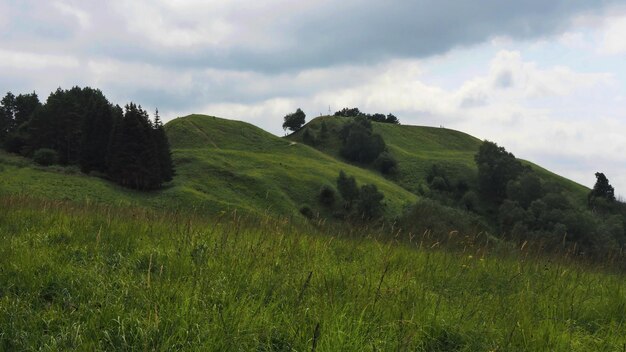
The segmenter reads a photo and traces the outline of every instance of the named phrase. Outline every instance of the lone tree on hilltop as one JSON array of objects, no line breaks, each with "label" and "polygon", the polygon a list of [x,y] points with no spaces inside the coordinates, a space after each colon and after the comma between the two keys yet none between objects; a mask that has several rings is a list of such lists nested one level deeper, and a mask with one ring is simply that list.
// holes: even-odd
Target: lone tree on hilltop
[{"label": "lone tree on hilltop", "polygon": [[284,122],[282,126],[284,130],[288,129],[294,132],[300,129],[305,123],[305,119],[306,115],[299,107],[296,112],[288,114],[284,118]]},{"label": "lone tree on hilltop", "polygon": [[597,172],[595,174],[597,180],[593,188],[588,196],[588,202],[591,207],[596,199],[604,199],[607,201],[611,202],[615,201],[614,188],[610,185],[608,179],[603,173]]}]

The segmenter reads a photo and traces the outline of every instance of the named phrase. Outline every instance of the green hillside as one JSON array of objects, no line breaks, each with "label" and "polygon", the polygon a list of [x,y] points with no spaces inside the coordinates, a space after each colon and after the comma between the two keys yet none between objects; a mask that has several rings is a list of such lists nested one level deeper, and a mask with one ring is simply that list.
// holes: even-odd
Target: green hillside
[{"label": "green hillside", "polygon": [[[420,126],[398,125],[372,122],[374,133],[379,133],[385,141],[389,150],[398,161],[399,165],[398,174],[389,178],[413,193],[418,194],[421,186],[425,186],[425,179],[428,172],[435,163],[448,173],[452,181],[464,180],[471,185],[476,185],[476,167],[474,158],[482,141],[465,133],[444,128]],[[303,133],[308,127],[316,138],[316,148],[338,159],[343,160],[339,155],[341,142],[336,133],[349,119],[344,117],[328,116],[322,116],[312,120],[302,129],[288,137],[289,140],[301,142]],[[555,182],[560,185],[582,204],[585,200],[589,189],[583,186],[540,167],[528,161],[521,161],[528,165],[546,181]],[[321,137],[321,127],[322,123],[326,124],[329,132],[326,138]]]},{"label": "green hillside", "polygon": [[376,174],[344,163],[305,145],[284,140],[247,123],[200,115],[193,115],[173,120],[166,125],[177,171],[174,181],[163,190],[152,192],[139,192],[127,190],[102,179],[81,174],[75,167],[38,167],[27,159],[0,152],[0,194],[25,194],[30,196],[57,199],[98,201],[111,204],[140,205],[161,208],[197,208],[213,213],[234,208],[253,213],[268,213],[286,216],[299,215],[299,207],[305,203],[330,215],[331,211],[317,205],[317,193],[323,184],[333,185],[340,170],[344,170],[355,177],[360,184],[373,183],[386,195],[387,215],[397,215],[405,205],[413,202],[418,198],[406,190]]}]

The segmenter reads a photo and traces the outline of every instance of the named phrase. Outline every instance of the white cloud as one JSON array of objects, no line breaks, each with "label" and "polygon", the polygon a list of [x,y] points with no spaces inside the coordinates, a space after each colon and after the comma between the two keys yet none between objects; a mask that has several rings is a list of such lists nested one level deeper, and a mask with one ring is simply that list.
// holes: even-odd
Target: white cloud
[{"label": "white cloud", "polygon": [[50,68],[63,68],[67,69],[79,66],[79,61],[75,58],[71,56],[59,55],[40,54],[34,53],[15,51],[4,50],[0,49],[0,68],[4,68],[26,70],[38,70]]},{"label": "white cloud", "polygon": [[620,17],[610,18],[607,22],[605,26],[602,41],[601,51],[606,54],[616,55],[626,53],[626,16],[622,16]]},{"label": "white cloud", "polygon": [[89,13],[76,7],[70,5],[66,3],[60,2],[54,2],[54,7],[58,9],[62,14],[71,16],[75,18],[79,24],[83,29],[88,29],[91,25],[91,17]]}]

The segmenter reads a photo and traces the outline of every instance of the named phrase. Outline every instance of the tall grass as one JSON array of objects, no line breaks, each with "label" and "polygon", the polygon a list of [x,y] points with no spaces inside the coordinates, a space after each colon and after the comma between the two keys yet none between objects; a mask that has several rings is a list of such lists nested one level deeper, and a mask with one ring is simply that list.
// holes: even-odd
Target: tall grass
[{"label": "tall grass", "polygon": [[562,260],[528,260],[522,251],[518,256],[492,255],[493,250],[470,237],[461,239],[456,250],[439,250],[441,237],[432,242],[428,234],[405,234],[389,227],[382,232],[395,233],[395,240],[379,236],[381,229],[362,229],[358,235],[269,217],[250,219],[231,212],[210,218],[180,211],[164,213],[140,209],[3,197],[0,206],[0,350],[89,350],[342,351],[395,350],[441,351],[620,351],[626,348],[626,275]]}]

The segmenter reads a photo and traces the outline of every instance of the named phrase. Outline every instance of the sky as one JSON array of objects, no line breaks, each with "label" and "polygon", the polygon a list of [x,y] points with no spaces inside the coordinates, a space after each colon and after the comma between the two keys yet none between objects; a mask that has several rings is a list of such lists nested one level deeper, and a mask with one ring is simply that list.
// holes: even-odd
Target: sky
[{"label": "sky", "polygon": [[164,121],[195,112],[250,122],[277,135],[284,135],[281,125],[285,115],[302,107],[308,119],[347,107],[356,107],[365,112],[394,113],[403,124],[438,126],[464,131],[479,138],[497,142],[518,157],[529,160],[591,188],[595,181],[595,172],[604,172],[619,194],[626,196],[626,1],[530,0],[513,2],[497,0],[384,0],[320,0],[316,1],[280,0],[148,0],[70,1],[0,0],[0,94],[37,92],[43,101],[56,87],[89,86],[101,89],[110,101],[123,105],[132,100],[150,111],[158,108]]}]

